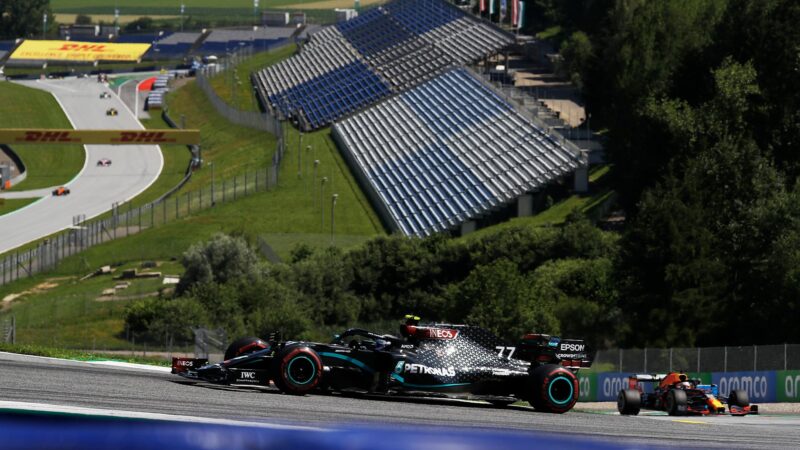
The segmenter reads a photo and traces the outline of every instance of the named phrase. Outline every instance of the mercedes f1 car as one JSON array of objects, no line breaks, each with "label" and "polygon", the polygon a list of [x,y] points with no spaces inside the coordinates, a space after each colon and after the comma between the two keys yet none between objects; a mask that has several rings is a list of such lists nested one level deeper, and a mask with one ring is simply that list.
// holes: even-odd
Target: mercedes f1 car
[{"label": "mercedes f1 car", "polygon": [[372,394],[453,398],[483,400],[499,406],[522,400],[528,401],[536,410],[557,413],[568,412],[575,404],[579,395],[579,383],[575,374],[580,368],[592,366],[585,344],[582,340],[567,339],[541,334],[526,334],[519,342],[512,344],[504,342],[488,331],[474,326],[442,324],[419,325],[419,317],[408,317],[401,327],[401,338],[390,335],[380,335],[361,329],[349,329],[336,337],[329,344],[299,341],[282,341],[277,333],[264,340],[257,338],[243,338],[232,343],[225,354],[225,361],[209,365],[205,359],[173,358],[172,372],[187,378],[222,384],[274,385],[283,393],[301,395],[317,391],[367,393]]},{"label": "mercedes f1 car", "polygon": [[[701,380],[689,378],[686,374],[673,372],[667,374],[653,375],[633,375],[628,378],[629,387],[620,391],[617,404],[620,414],[627,415],[637,415],[642,408],[652,410],[665,411],[670,415],[676,416],[687,415],[703,415],[726,414],[726,404],[729,415],[741,416],[749,414],[758,414],[758,405],[750,405],[747,390],[732,390],[728,396],[720,396],[717,385],[711,384],[702,384]],[[652,393],[645,393],[641,383],[658,383],[654,387]]]}]

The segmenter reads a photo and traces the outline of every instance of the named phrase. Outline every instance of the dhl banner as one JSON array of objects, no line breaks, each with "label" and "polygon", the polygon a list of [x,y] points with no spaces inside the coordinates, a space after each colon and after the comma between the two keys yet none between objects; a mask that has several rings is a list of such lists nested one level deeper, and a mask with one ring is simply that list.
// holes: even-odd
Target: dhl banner
[{"label": "dhl banner", "polygon": [[160,130],[156,131],[142,130],[70,130],[48,129],[0,129],[0,143],[9,144],[76,144],[85,145],[100,144],[123,145],[156,144],[167,144],[200,145],[200,130]]},{"label": "dhl banner", "polygon": [[138,61],[149,48],[151,44],[131,44],[101,43],[66,41],[36,40],[26,40],[11,54],[10,59],[40,60],[60,60],[90,62],[97,61]]}]

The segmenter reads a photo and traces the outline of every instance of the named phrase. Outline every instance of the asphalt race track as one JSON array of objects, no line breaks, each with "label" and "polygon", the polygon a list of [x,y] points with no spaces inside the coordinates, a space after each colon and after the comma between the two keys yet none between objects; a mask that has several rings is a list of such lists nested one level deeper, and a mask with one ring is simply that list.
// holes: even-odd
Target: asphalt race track
[{"label": "asphalt race track", "polygon": [[330,429],[343,424],[389,424],[394,428],[408,428],[410,432],[422,426],[498,430],[522,430],[585,436],[607,443],[654,446],[740,448],[797,448],[800,444],[800,415],[767,415],[743,417],[676,418],[663,415],[642,415],[635,417],[623,417],[614,413],[582,412],[578,409],[563,415],[536,413],[532,409],[519,407],[498,408],[474,402],[382,400],[327,395],[291,396],[267,388],[239,388],[193,383],[163,371],[128,368],[0,353],[0,409],[3,402],[25,402],[43,404],[237,420],[267,424],[288,424]]},{"label": "asphalt race track", "polygon": [[[0,194],[7,198],[22,198],[43,197],[38,202],[0,217],[0,253],[20,246],[28,242],[57,232],[73,225],[73,216],[84,215],[88,219],[110,210],[115,202],[123,203],[144,190],[156,180],[163,168],[163,159],[160,149],[155,145],[132,146],[90,145],[86,147],[86,159],[84,167],[78,176],[66,185],[72,191],[69,196],[57,197],[51,195],[52,188],[28,192],[8,193]],[[61,80],[42,80],[21,82],[26,86],[46,90],[53,93],[76,129],[142,129],[141,125],[115,94],[106,99],[99,98],[102,92],[112,91],[92,78],[70,78]],[[97,161],[103,158],[112,159],[110,167],[97,167]],[[106,116],[106,110],[111,107],[117,108],[119,116]]]}]

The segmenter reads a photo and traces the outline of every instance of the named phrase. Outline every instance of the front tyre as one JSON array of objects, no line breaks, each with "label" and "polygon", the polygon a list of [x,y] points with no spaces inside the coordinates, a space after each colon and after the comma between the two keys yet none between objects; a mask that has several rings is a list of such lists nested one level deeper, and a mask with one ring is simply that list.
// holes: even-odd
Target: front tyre
[{"label": "front tyre", "polygon": [[560,414],[568,411],[574,407],[579,395],[579,383],[577,377],[569,370],[558,365],[550,364],[538,367],[533,372],[531,380],[531,394],[529,402],[537,411],[547,412]]},{"label": "front tyre", "polygon": [[680,389],[672,389],[667,393],[666,404],[666,410],[670,416],[682,416],[687,414],[688,410],[688,398],[686,392]]},{"label": "front tyre", "polygon": [[283,349],[275,358],[273,364],[273,381],[282,392],[294,395],[304,395],[316,388],[320,383],[323,369],[322,362],[319,356],[313,349],[303,346],[291,346]]},{"label": "front tyre", "polygon": [[729,406],[736,406],[744,408],[750,405],[749,400],[748,394],[746,390],[732,390],[729,395],[728,400]]},{"label": "front tyre", "polygon": [[641,408],[641,393],[635,389],[622,389],[618,395],[617,406],[618,410],[621,415],[638,415]]}]

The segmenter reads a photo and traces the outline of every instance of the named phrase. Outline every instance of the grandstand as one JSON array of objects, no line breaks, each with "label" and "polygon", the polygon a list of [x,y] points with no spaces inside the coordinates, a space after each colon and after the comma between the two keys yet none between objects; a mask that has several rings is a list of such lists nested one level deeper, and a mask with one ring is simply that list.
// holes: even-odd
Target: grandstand
[{"label": "grandstand", "polygon": [[250,29],[246,30],[226,30],[222,29],[213,31],[205,39],[195,53],[201,55],[220,55],[243,46],[252,46],[255,51],[262,51],[267,50],[274,46],[285,42],[298,32],[298,28],[286,27],[260,27],[255,30]]},{"label": "grandstand", "polygon": [[513,202],[521,196],[541,189],[544,185],[569,174],[583,164],[580,158],[521,115],[514,108],[466,70],[453,69],[415,88],[390,98],[333,126],[333,135],[348,162],[376,208],[391,229],[409,235],[425,236],[436,232],[454,229],[460,225]]},{"label": "grandstand", "polygon": [[474,62],[513,43],[513,37],[490,24],[471,16],[441,0],[395,0],[387,4],[369,10],[352,20],[322,29],[312,34],[300,53],[288,60],[255,73],[252,79],[263,105],[285,118],[294,118],[303,129],[316,129],[390,95],[412,88],[453,67]]},{"label": "grandstand", "polygon": [[157,53],[159,59],[177,59],[185,57],[196,43],[201,37],[201,33],[195,32],[175,32],[163,37],[146,53],[145,58],[153,59]]}]

